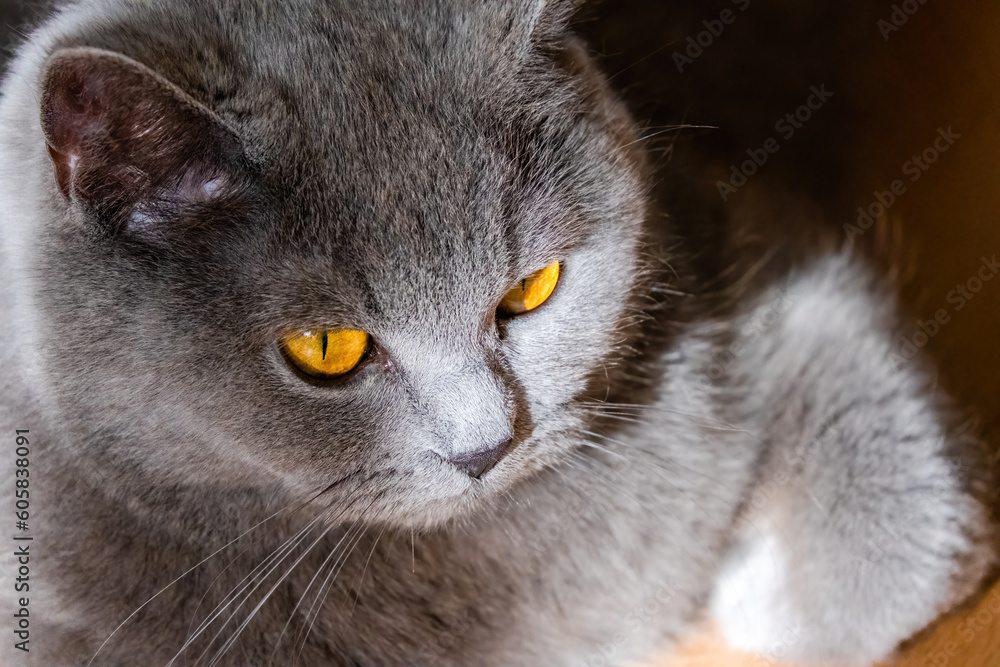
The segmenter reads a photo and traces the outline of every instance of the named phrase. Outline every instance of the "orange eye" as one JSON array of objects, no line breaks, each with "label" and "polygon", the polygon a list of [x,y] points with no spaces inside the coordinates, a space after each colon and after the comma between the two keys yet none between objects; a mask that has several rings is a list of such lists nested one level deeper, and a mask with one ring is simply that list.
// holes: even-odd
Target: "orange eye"
[{"label": "orange eye", "polygon": [[325,331],[308,331],[290,335],[283,340],[282,350],[286,358],[305,374],[320,379],[332,379],[343,375],[354,369],[364,357],[371,338],[366,332],[341,329]]},{"label": "orange eye", "polygon": [[520,281],[519,285],[507,293],[498,306],[498,312],[503,316],[509,317],[532,311],[546,301],[552,294],[558,282],[560,274],[560,265],[558,261],[548,266],[531,274]]}]

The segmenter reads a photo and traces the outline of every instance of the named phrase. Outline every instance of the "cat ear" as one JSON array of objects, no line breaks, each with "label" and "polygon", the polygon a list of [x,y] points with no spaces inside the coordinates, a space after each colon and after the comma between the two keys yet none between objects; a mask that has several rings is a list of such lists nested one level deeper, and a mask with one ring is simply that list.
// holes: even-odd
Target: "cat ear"
[{"label": "cat ear", "polygon": [[532,33],[538,35],[545,35],[563,32],[574,12],[583,5],[583,0],[525,0],[532,17]]},{"label": "cat ear", "polygon": [[71,48],[58,51],[49,58],[42,78],[41,123],[54,168],[56,182],[63,196],[97,219],[110,234],[129,232],[158,235],[170,220],[223,196],[235,179],[242,153],[236,136],[212,112],[146,66],[121,55],[95,48]]}]

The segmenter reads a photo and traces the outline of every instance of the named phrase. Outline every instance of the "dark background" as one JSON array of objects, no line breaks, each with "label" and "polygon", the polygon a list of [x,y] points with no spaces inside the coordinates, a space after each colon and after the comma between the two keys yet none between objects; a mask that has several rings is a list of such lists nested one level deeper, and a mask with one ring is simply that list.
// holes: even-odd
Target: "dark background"
[{"label": "dark background", "polygon": [[[752,220],[763,234],[754,240],[762,252],[778,237],[794,248],[804,237],[822,237],[839,246],[848,242],[842,226],[855,221],[859,205],[865,207],[902,175],[901,166],[933,143],[939,128],[950,128],[962,137],[897,200],[878,224],[856,240],[855,249],[872,257],[881,272],[899,283],[905,309],[902,335],[911,336],[942,307],[950,316],[925,346],[939,366],[939,383],[956,397],[996,452],[1000,437],[1000,278],[989,283],[959,310],[948,298],[955,288],[975,276],[982,258],[1000,254],[1000,137],[996,117],[1000,104],[1000,4],[994,1],[910,0],[916,12],[886,38],[878,26],[904,0],[751,0],[745,12],[730,0],[692,1],[611,0],[582,10],[576,22],[649,135],[645,142],[657,167],[663,200],[676,225],[708,248],[721,244],[720,227]],[[721,202],[715,182],[775,133],[774,122],[803,103],[812,85],[824,85],[834,96],[788,140],[729,202]],[[947,663],[954,666],[994,664],[1000,654],[1000,616],[986,611],[992,623],[970,643],[955,635],[956,619],[912,650],[905,665],[921,665],[933,649],[954,640],[961,651]],[[48,3],[0,0],[0,62],[29,24],[45,15]],[[680,73],[672,56],[729,8],[737,17]],[[737,657],[712,655],[707,661],[680,664],[743,664]],[[676,131],[666,127],[682,123],[712,127]]]}]

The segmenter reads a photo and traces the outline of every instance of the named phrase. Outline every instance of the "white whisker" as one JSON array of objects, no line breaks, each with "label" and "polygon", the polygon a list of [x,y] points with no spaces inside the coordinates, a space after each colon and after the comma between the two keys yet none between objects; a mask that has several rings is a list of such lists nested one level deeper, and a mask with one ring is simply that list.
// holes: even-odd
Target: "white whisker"
[{"label": "white whisker", "polygon": [[[305,537],[307,533],[319,520],[321,516],[317,516],[295,534],[286,540],[267,558],[240,581],[236,585],[231,593],[226,595],[198,627],[193,635],[189,636],[173,658],[167,663],[166,667],[170,667],[189,646],[249,587],[254,585],[209,643],[208,647],[212,644],[245,601],[294,549]],[[256,577],[256,573],[265,569],[271,562],[275,562],[274,566],[263,575],[260,581],[253,585],[253,581]],[[205,652],[195,661],[199,663],[208,650],[207,646]]]},{"label": "white whisker", "polygon": [[286,570],[266,593],[243,622],[218,651],[213,659],[209,664],[209,667],[216,665],[229,648],[236,642],[240,635],[271,596],[298,565],[304,559],[308,556],[316,545],[325,538],[333,526],[328,526],[321,533]]},{"label": "white whisker", "polygon": [[189,574],[238,541],[262,525],[270,521],[282,513],[289,510],[290,505],[267,517],[233,539],[187,570],[158,591],[130,614],[111,632],[88,662],[87,667],[92,665],[97,656],[117,632],[144,608],[154,600]]},{"label": "white whisker", "polygon": [[[316,621],[320,615],[327,596],[339,574],[357,543],[362,539],[368,529],[362,528],[357,531],[355,539],[343,550],[341,555],[331,568],[331,571],[321,585],[311,607],[304,618],[309,621],[302,637],[302,643],[292,664],[297,664],[302,652],[305,648],[308,638]],[[315,614],[312,614],[312,608],[315,608]],[[313,618],[308,620],[311,613]]]}]

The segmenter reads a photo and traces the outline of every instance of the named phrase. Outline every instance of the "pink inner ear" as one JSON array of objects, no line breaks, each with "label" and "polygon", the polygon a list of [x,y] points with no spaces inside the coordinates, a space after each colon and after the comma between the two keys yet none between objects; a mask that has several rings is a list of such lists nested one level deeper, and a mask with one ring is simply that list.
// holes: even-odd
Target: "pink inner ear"
[{"label": "pink inner ear", "polygon": [[171,220],[171,212],[182,212],[187,204],[200,205],[219,199],[232,188],[232,170],[240,168],[242,153],[238,139],[213,113],[147,67],[118,54],[91,48],[74,48],[55,52],[47,65],[43,82],[41,119],[57,182],[63,195],[99,217],[111,230],[148,229]]},{"label": "pink inner ear", "polygon": [[77,177],[87,138],[99,130],[106,114],[98,91],[102,89],[99,72],[83,58],[67,61],[56,56],[46,72],[43,89],[41,117],[50,155],[55,167],[57,182],[64,196],[70,197],[73,182]]},{"label": "pink inner ear", "polygon": [[71,186],[77,166],[79,162],[79,155],[74,153],[61,153],[52,146],[48,145],[48,151],[54,166],[56,179],[58,185],[64,197],[70,198],[71,190]]}]

